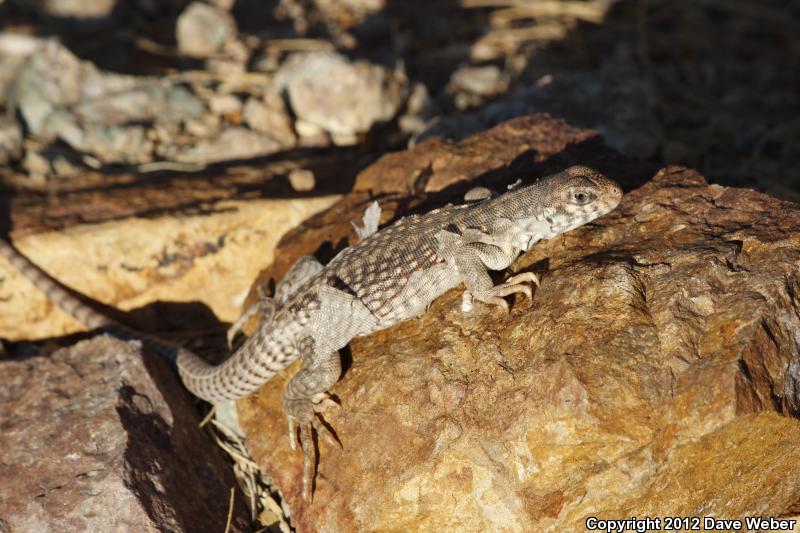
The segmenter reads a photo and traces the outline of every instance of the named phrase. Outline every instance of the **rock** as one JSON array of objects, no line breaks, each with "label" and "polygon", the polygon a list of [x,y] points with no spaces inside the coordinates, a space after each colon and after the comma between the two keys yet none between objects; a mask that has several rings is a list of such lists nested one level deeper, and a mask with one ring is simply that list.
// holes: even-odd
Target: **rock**
[{"label": "rock", "polygon": [[322,127],[316,124],[302,120],[295,120],[294,127],[299,137],[299,143],[303,146],[326,146],[330,144],[330,138]]},{"label": "rock", "polygon": [[0,116],[0,165],[7,165],[11,162],[20,159],[23,152],[22,139],[22,132],[17,122],[6,117]]},{"label": "rock", "polygon": [[28,178],[33,183],[39,185],[46,183],[47,178],[52,175],[53,169],[49,160],[40,150],[29,150],[25,152],[25,157],[22,162],[22,166],[25,170]]},{"label": "rock", "polygon": [[209,3],[214,6],[222,10],[231,11],[235,3],[235,0],[210,0]]},{"label": "rock", "polygon": [[235,38],[231,38],[226,41],[220,51],[212,57],[208,58],[205,63],[206,70],[218,76],[234,77],[243,75],[247,69],[247,64],[250,55],[250,51],[244,43]]},{"label": "rock", "polygon": [[81,128],[64,128],[59,136],[71,146],[82,151],[90,153],[100,161],[104,163],[115,164],[136,164],[149,162],[153,160],[155,144],[147,135],[147,130],[143,127],[138,126],[116,127],[97,124],[88,124]]},{"label": "rock", "polygon": [[242,112],[242,102],[238,97],[232,94],[214,94],[209,101],[209,106],[212,112],[218,115],[235,115]]},{"label": "rock", "polygon": [[[215,115],[205,115],[196,119],[190,119],[184,123],[184,132],[198,139],[205,139],[213,137],[218,133],[220,122],[220,118]],[[237,118],[237,115],[231,115],[230,118]]]},{"label": "rock", "polygon": [[201,100],[182,85],[166,83],[154,78],[146,78],[134,79],[130,87],[117,88],[118,94],[111,94],[117,84],[121,82],[127,85],[132,80],[118,79],[110,75],[103,75],[103,79],[95,86],[88,85],[83,88],[84,93],[98,92],[102,93],[79,103],[75,109],[76,116],[82,122],[98,123],[108,125],[122,125],[131,122],[139,122],[151,120],[158,122],[175,123],[199,117],[205,111]]},{"label": "rock", "polygon": [[403,114],[398,120],[398,125],[403,133],[410,134],[418,134],[422,132],[430,121],[435,119],[441,112],[430,95],[425,85],[421,83],[415,83],[412,88]]},{"label": "rock", "polygon": [[293,112],[299,121],[317,126],[332,135],[345,139],[354,139],[356,135],[367,132],[375,123],[389,120],[394,117],[404,100],[407,90],[407,83],[402,73],[363,61],[349,62],[344,56],[331,52],[295,53],[284,63],[276,74],[276,89],[281,90],[285,89]]},{"label": "rock", "polygon": [[292,128],[291,121],[284,104],[278,93],[268,92],[263,99],[249,98],[245,104],[243,112],[244,120],[250,128],[257,132],[267,134],[287,148],[293,146],[297,140]]},{"label": "rock", "polygon": [[[152,161],[159,148],[151,139],[150,131],[177,129],[181,123],[198,118],[205,109],[202,101],[185,88],[177,84],[165,83],[155,78],[125,76],[101,72],[90,63],[81,61],[61,45],[53,41],[47,41],[32,56],[20,73],[13,88],[20,112],[30,133],[47,142],[63,141],[79,152],[87,153],[104,163],[136,164]],[[144,124],[153,123],[152,129],[146,129]]]},{"label": "rock", "polygon": [[386,0],[316,0],[312,2],[306,2],[302,0],[281,0],[275,11],[275,17],[291,19],[296,33],[305,34],[315,27],[323,27],[337,45],[341,47],[347,43],[351,49],[355,43],[349,41],[353,38],[346,32],[364,24],[381,15],[386,6]]},{"label": "rock", "polygon": [[[361,217],[371,184],[383,186],[384,221],[410,198],[388,191],[443,191],[438,204],[462,194],[455,186],[477,176],[481,185],[541,175],[579,160],[622,180],[629,191],[618,209],[590,225],[536,246],[513,265],[511,271],[537,271],[543,280],[532,301],[516,300],[509,316],[481,306],[467,316],[460,311],[460,288],[441,296],[422,317],[351,342],[349,367],[332,391],[343,407],[325,416],[342,441],[342,449],[322,442],[313,503],[302,500],[302,457],[290,450],[282,408],[283,387],[293,371],[283,373],[237,405],[251,454],[282,491],[297,531],[346,530],[583,531],[586,517],[619,518],[634,516],[791,516],[800,498],[800,368],[796,336],[800,328],[800,234],[800,207],[751,191],[709,185],[692,170],[670,166],[654,173],[636,162],[625,162],[578,131],[539,116],[509,122],[457,144],[429,141],[408,152],[388,155],[360,175],[352,194],[286,237],[277,256],[300,250],[271,270],[274,274],[294,257],[349,234],[343,225]],[[398,168],[398,177],[385,182],[367,181],[388,168]],[[400,182],[399,175],[414,168],[429,170]],[[631,191],[631,185],[652,177],[646,184]],[[488,160],[476,170],[479,152]]]},{"label": "rock", "polygon": [[85,20],[101,20],[110,17],[117,3],[117,0],[34,0],[32,3],[38,10],[49,16],[61,18]]},{"label": "rock", "polygon": [[176,25],[176,39],[179,51],[183,54],[194,57],[207,58],[216,54],[228,40],[233,38],[237,33],[236,23],[232,16],[225,10],[214,6],[199,2],[192,2],[185,9],[178,18]]},{"label": "rock", "polygon": [[[123,212],[102,223],[77,225],[61,231],[43,231],[12,239],[18,249],[52,276],[78,292],[98,301],[125,310],[138,309],[157,301],[201,303],[211,309],[219,320],[232,321],[237,318],[246,292],[259,270],[272,261],[274,248],[282,235],[313,214],[331,205],[340,197],[319,195],[315,198],[283,200],[203,200],[202,192],[194,202],[177,205],[205,205],[205,209],[169,216],[135,216],[140,213],[164,211],[164,206],[158,208],[156,192],[134,189],[128,202],[141,206],[142,211]],[[46,298],[5,261],[0,260],[0,338],[11,340],[57,337],[85,329]],[[81,200],[90,206],[84,218],[95,215],[111,203],[107,191],[95,204],[90,197]],[[69,208],[52,199],[50,216],[65,216]],[[178,187],[171,187],[169,195],[179,195]],[[161,316],[155,327],[166,318]]]},{"label": "rock", "polygon": [[32,134],[49,139],[56,138],[57,132],[47,124],[50,118],[60,108],[78,103],[82,95],[83,80],[97,72],[90,64],[81,62],[64,47],[54,41],[45,41],[31,57],[19,74],[12,88],[16,97],[16,103],[28,129]]},{"label": "rock", "polygon": [[[198,419],[188,395],[181,390],[171,370],[153,355],[143,356],[138,342],[123,342],[103,335],[47,356],[0,361],[0,418],[4,422],[0,440],[4,460],[0,461],[0,520],[4,531],[194,531],[225,529],[231,491],[237,483],[213,442],[197,427]],[[241,493],[237,491],[231,531],[249,531],[249,522]]]},{"label": "rock", "polygon": [[51,177],[56,177],[60,179],[70,179],[76,177],[80,172],[82,166],[74,152],[62,144],[51,144],[40,148],[32,147],[26,150],[22,165],[26,172],[26,178],[33,184],[42,185]]},{"label": "rock", "polygon": [[232,127],[224,130],[216,139],[202,140],[195,146],[177,152],[171,158],[177,161],[191,163],[211,163],[239,159],[245,159],[273,154],[285,148],[285,146],[268,135],[264,135],[239,127]]},{"label": "rock", "polygon": [[14,83],[21,70],[30,56],[37,51],[42,44],[42,40],[31,36],[4,32],[0,32],[0,106],[7,106],[9,96],[14,97],[10,93]]},{"label": "rock", "polygon": [[507,75],[497,65],[489,65],[485,66],[462,66],[452,74],[448,88],[448,92],[455,93],[455,104],[458,109],[465,109],[479,104],[506,91],[509,83]]},{"label": "rock", "polygon": [[297,168],[290,171],[288,178],[291,185],[294,190],[300,192],[306,192],[314,189],[316,180],[313,172],[307,169],[301,169]]},{"label": "rock", "polygon": [[[103,165],[138,165],[164,159],[176,162],[204,164],[263,156],[296,147],[297,141],[286,106],[276,89],[264,85],[264,77],[237,85],[234,79],[228,86],[238,94],[216,93],[197,84],[189,85],[187,80],[178,76],[172,78],[134,77],[101,72],[90,63],[78,60],[68,49],[53,41],[45,41],[21,70],[13,88],[26,129],[40,142],[55,143],[62,141],[78,152],[89,155]],[[330,146],[330,138],[323,135],[303,144]],[[259,95],[244,97],[247,103],[243,105],[238,93]],[[244,121],[252,130],[238,126]],[[41,169],[47,169],[48,165],[35,165]],[[51,174],[36,174],[44,178]]]}]

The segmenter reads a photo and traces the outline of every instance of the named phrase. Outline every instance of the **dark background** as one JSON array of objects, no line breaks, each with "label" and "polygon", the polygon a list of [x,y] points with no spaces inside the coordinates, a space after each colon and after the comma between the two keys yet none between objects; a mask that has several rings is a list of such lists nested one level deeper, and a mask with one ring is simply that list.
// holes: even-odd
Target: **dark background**
[{"label": "dark background", "polygon": [[[645,114],[652,122],[634,122],[624,133],[629,144],[645,138],[644,148],[629,154],[658,162],[681,164],[696,168],[711,181],[727,185],[752,187],[785,199],[800,200],[800,25],[800,2],[772,0],[698,0],[690,2],[647,0],[549,2],[573,7],[579,3],[603,15],[596,21],[567,16],[544,17],[511,11],[537,2],[477,0],[386,0],[384,8],[356,22],[346,12],[327,11],[311,1],[238,0],[233,9],[241,34],[254,41],[281,38],[308,37],[327,39],[347,55],[392,65],[402,60],[410,79],[425,84],[444,119],[478,111],[493,103],[502,107],[499,118],[514,114],[515,92],[533,86],[546,75],[554,76],[571,91],[588,87],[596,96],[581,109],[549,101],[537,106],[580,126],[595,127],[605,119],[591,116],[608,105],[615,116]],[[100,20],[74,20],[51,16],[39,1],[0,0],[0,23],[3,31],[39,35],[57,35],[73,52],[107,70],[135,74],[157,74],[203,68],[200,62],[175,55],[174,24],[186,1],[119,1],[110,17]],[[467,97],[451,84],[451,75],[462,65],[497,65],[508,84],[493,94]],[[391,124],[376,140],[364,145],[360,152],[369,154],[359,167],[386,151],[404,148],[406,139],[392,134]],[[604,100],[618,98],[632,82],[646,89],[647,99],[621,108]],[[489,37],[502,44],[503,52],[487,58],[469,57],[475,42]],[[472,132],[455,124],[442,134],[455,138]],[[530,38],[527,29],[545,26],[552,35]],[[610,86],[617,87],[615,96],[602,94]],[[6,168],[4,183],[13,183]]]}]

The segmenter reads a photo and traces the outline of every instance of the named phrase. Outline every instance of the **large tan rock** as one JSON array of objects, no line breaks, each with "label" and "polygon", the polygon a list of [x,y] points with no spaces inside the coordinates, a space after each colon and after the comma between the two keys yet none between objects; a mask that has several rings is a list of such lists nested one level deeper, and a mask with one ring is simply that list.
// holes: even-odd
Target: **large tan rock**
[{"label": "large tan rock", "polygon": [[[128,531],[145,532],[170,531],[225,531],[232,491],[237,483],[218,449],[198,427],[198,417],[188,395],[178,388],[174,375],[155,355],[143,356],[137,342],[123,342],[104,335],[44,357],[0,361],[0,451],[0,532]],[[237,489],[231,514],[231,531],[251,531],[243,496]]]},{"label": "large tan rock", "polygon": [[[121,220],[75,226],[68,229],[31,234],[14,240],[18,249],[49,274],[76,291],[108,305],[125,310],[135,309],[158,300],[172,302],[199,302],[208,306],[220,320],[233,321],[237,317],[248,287],[261,268],[273,261],[274,247],[285,232],[338,199],[335,194],[316,198],[285,200],[219,201],[210,206],[206,212],[191,216],[167,216],[155,218],[130,217]],[[0,259],[0,337],[12,340],[61,336],[84,328],[54,305],[4,260]]]},{"label": "large tan rock", "polygon": [[[543,280],[532,302],[516,300],[509,316],[481,306],[468,316],[460,312],[460,289],[439,298],[422,317],[351,342],[344,376],[333,390],[343,408],[326,416],[342,441],[342,450],[322,442],[313,503],[301,499],[302,456],[290,450],[280,401],[292,368],[238,404],[250,451],[280,489],[292,509],[292,523],[300,531],[583,531],[586,517],[705,515],[735,519],[749,515],[786,516],[794,513],[800,501],[800,425],[794,418],[798,412],[800,294],[800,207],[755,192],[709,185],[694,171],[672,167],[646,173],[635,163],[625,165],[584,138],[582,147],[567,146],[568,161],[591,164],[629,184],[653,179],[629,192],[617,210],[590,225],[538,245],[514,264],[511,271],[536,271]],[[356,219],[369,196],[358,181],[355,193],[305,224],[283,247],[306,253],[327,240],[336,243],[347,235],[342,226],[326,226],[320,221]],[[527,178],[564,161],[537,150],[537,138],[565,127],[539,118],[508,123],[469,141],[480,145],[503,133],[510,146],[524,141],[508,133],[528,127],[527,150],[538,152],[520,177]],[[417,195],[437,179],[447,160],[464,161],[464,144],[438,145],[438,156],[421,162],[430,147],[391,156],[395,167],[430,169],[405,182]],[[475,175],[488,182],[520,156],[510,147]],[[389,212],[403,203],[389,195]]]}]

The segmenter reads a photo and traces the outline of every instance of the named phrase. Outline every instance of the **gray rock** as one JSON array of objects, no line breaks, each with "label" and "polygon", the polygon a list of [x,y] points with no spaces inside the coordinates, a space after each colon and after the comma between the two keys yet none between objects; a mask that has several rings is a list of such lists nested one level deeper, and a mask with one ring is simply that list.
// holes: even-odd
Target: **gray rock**
[{"label": "gray rock", "polygon": [[245,73],[247,69],[247,65],[250,55],[250,51],[244,43],[235,38],[229,38],[220,49],[213,57],[209,57],[205,62],[205,67],[208,72],[227,77],[239,75]]},{"label": "gray rock", "polygon": [[218,115],[233,115],[242,112],[242,102],[238,97],[232,94],[214,94],[209,100],[209,107],[212,112]]},{"label": "gray rock", "polygon": [[176,25],[176,37],[179,51],[183,54],[194,57],[207,58],[216,54],[224,45],[226,41],[234,37],[237,33],[236,22],[230,14],[222,9],[200,2],[192,2],[179,16]]},{"label": "gray rock", "polygon": [[21,71],[12,89],[15,95],[17,105],[29,131],[35,135],[49,139],[54,139],[58,132],[47,126],[51,115],[61,108],[77,104],[82,99],[84,82],[96,76],[96,69],[88,63],[83,63],[64,47],[55,41],[47,41],[34,53]]},{"label": "gray rock", "polygon": [[269,93],[262,99],[251,97],[246,101],[243,111],[243,117],[247,125],[256,132],[265,133],[286,147],[291,147],[295,144],[296,138],[291,124],[291,120],[279,95],[275,93]]},{"label": "gray rock", "polygon": [[18,34],[0,32],[0,106],[7,106],[13,98],[11,89],[21,70],[30,56],[38,50],[43,41],[35,37]]},{"label": "gray rock", "polygon": [[284,63],[276,74],[277,88],[286,90],[292,110],[299,121],[320,127],[334,137],[349,138],[368,131],[375,123],[392,119],[404,101],[408,90],[404,74],[399,71],[390,71],[384,67],[363,61],[351,62],[341,55],[333,52],[296,53]]},{"label": "gray rock", "polygon": [[202,102],[186,88],[145,78],[118,94],[111,90],[112,84],[100,82],[95,88],[86,87],[85,90],[101,90],[105,93],[92,98],[88,98],[76,105],[73,110],[78,120],[84,123],[97,123],[107,125],[121,125],[133,122],[154,121],[176,123],[196,118],[204,112],[205,108]]},{"label": "gray rock", "polygon": [[29,131],[40,139],[50,142],[61,140],[77,150],[93,156],[103,163],[134,164],[152,161],[156,147],[153,137],[162,142],[173,142],[175,135],[151,136],[147,125],[151,124],[154,131],[173,132],[179,130],[181,124],[201,116],[205,110],[203,102],[183,86],[153,78],[125,76],[102,72],[91,63],[82,61],[57,42],[48,40],[33,54],[21,71],[13,87],[18,108]]},{"label": "gray rock", "polygon": [[211,163],[229,160],[244,159],[268,155],[279,151],[285,148],[283,144],[269,136],[260,134],[241,127],[232,127],[225,130],[215,139],[203,140],[194,146],[169,154],[170,158],[180,162],[191,163]]},{"label": "gray rock", "polygon": [[[182,390],[167,366],[153,356],[144,358],[138,342],[124,342],[104,335],[58,351],[51,356],[0,361],[0,418],[3,422],[0,443],[4,458],[0,463],[0,529],[15,531],[224,531],[231,489],[236,484],[232,474],[210,439],[197,426],[197,415],[187,394]],[[233,531],[249,531],[244,507],[240,504],[234,508]]]},{"label": "gray rock", "polygon": [[452,74],[447,91],[454,94],[456,108],[464,109],[470,106],[477,105],[487,99],[502,93],[507,89],[509,81],[508,76],[497,65],[489,65],[485,66],[462,66]]},{"label": "gray rock", "polygon": [[426,86],[421,83],[415,83],[407,100],[403,116],[399,117],[398,124],[401,131],[407,134],[417,134],[423,131],[428,123],[442,112],[431,97]]},{"label": "gray rock", "polygon": [[[140,126],[120,127],[115,127],[98,124],[92,124],[85,127],[65,130],[61,136],[71,146],[83,152],[90,153],[102,163],[111,164],[139,164],[152,161],[155,146],[153,141],[148,138],[146,129]],[[76,133],[74,137],[67,135],[67,131]]]},{"label": "gray rock", "polygon": [[23,147],[22,143],[23,139],[21,130],[19,124],[13,120],[0,115],[0,165],[5,165],[21,158],[23,151]]}]

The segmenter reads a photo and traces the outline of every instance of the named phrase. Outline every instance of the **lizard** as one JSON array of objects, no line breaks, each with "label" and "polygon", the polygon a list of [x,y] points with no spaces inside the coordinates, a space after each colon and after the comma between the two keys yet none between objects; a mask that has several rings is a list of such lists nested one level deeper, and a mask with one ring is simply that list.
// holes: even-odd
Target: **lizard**
[{"label": "lizard", "polygon": [[337,405],[328,392],[341,376],[340,350],[354,337],[367,335],[421,315],[437,297],[463,283],[462,312],[471,312],[476,301],[510,312],[506,297],[516,293],[532,298],[531,284],[539,286],[539,278],[534,272],[522,272],[495,286],[487,270],[503,270],[540,240],[549,239],[585,224],[613,210],[620,203],[623,192],[617,183],[589,167],[575,166],[494,197],[483,187],[469,191],[466,204],[448,205],[424,214],[412,214],[378,230],[376,204],[364,216],[365,228],[355,228],[362,240],[344,249],[324,266],[311,256],[301,257],[277,285],[274,298],[260,298],[262,316],[258,329],[220,365],[211,365],[191,351],[127,329],[87,306],[39,270],[8,243],[0,239],[0,252],[51,299],[91,329],[102,328],[124,338],[141,338],[174,363],[187,390],[214,405],[248,396],[299,357],[304,365],[286,385],[283,407],[287,419],[291,449],[299,442],[303,455],[303,497],[311,498],[314,475],[310,470],[315,458],[314,434],[338,445],[322,422],[325,410]]}]

